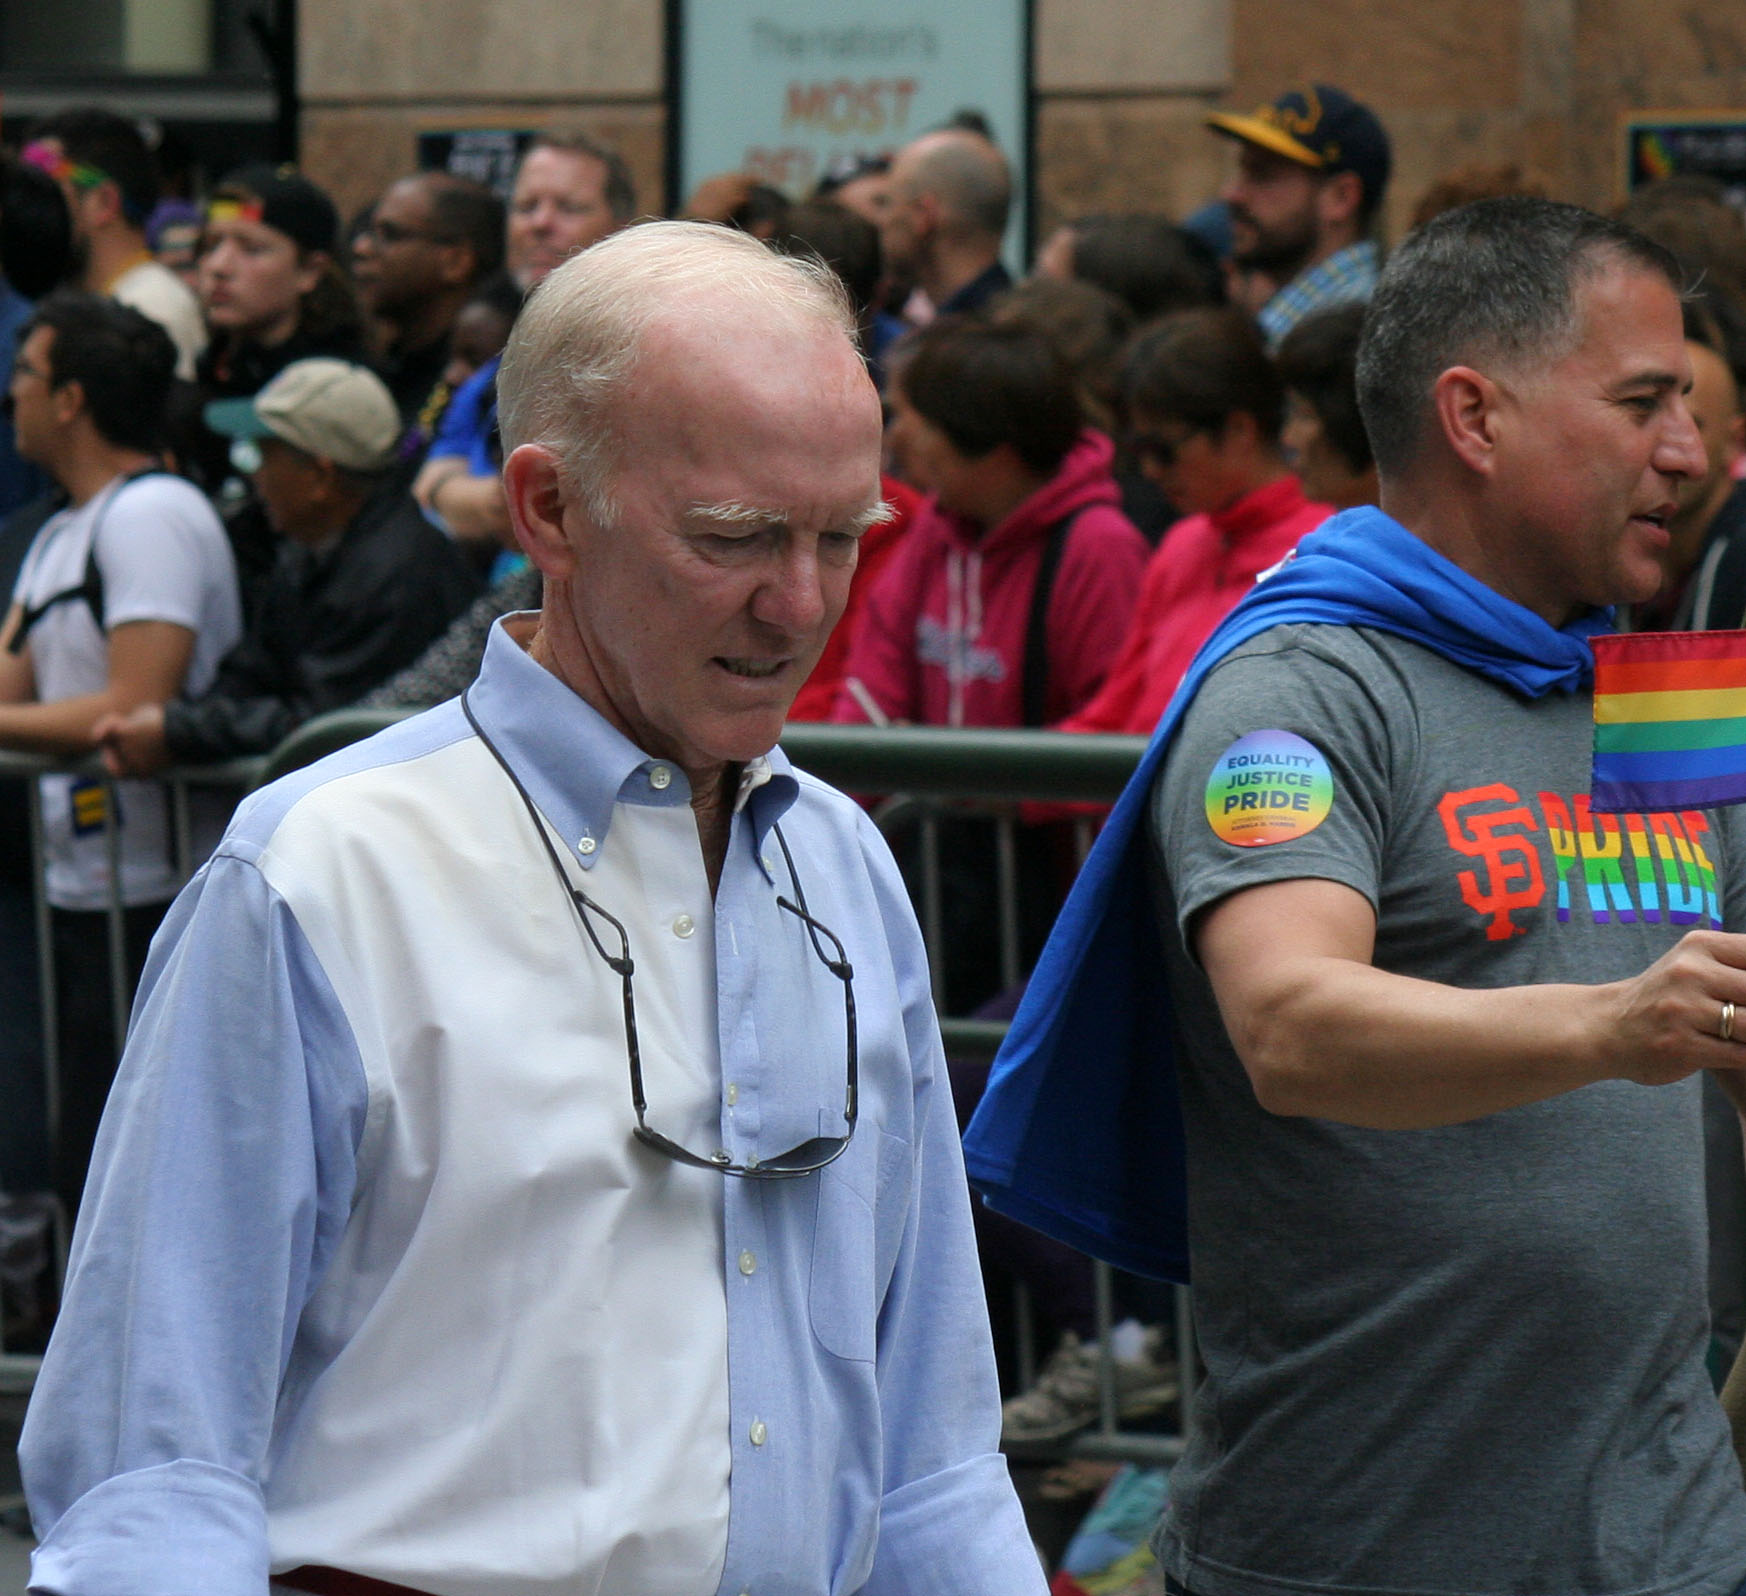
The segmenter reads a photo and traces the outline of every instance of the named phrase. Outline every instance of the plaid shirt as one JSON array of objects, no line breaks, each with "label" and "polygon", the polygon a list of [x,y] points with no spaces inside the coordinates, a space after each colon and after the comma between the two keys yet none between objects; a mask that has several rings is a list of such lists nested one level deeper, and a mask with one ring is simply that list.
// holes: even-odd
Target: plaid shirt
[{"label": "plaid shirt", "polygon": [[1277,293],[1260,312],[1257,318],[1270,350],[1275,350],[1287,332],[1309,312],[1347,302],[1367,300],[1374,289],[1381,266],[1377,244],[1366,239],[1340,250],[1299,275]]}]

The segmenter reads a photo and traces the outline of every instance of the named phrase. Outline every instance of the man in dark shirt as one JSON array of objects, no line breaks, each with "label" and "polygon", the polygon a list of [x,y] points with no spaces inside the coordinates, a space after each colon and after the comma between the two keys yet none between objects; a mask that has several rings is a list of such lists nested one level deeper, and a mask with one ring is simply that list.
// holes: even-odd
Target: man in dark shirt
[{"label": "man in dark shirt", "polygon": [[999,257],[1011,200],[1010,172],[1003,154],[989,139],[965,129],[951,128],[927,133],[903,148],[893,161],[890,176],[891,205],[880,227],[887,268],[898,280],[921,288],[939,315],[975,311],[1012,282]]},{"label": "man in dark shirt", "polygon": [[324,358],[293,363],[252,400],[223,401],[207,407],[207,424],[233,440],[238,467],[250,475],[282,544],[245,637],[224,660],[212,688],[201,695],[106,718],[96,729],[106,763],[116,773],[143,774],[171,761],[189,763],[267,752],[310,716],[346,705],[415,658],[472,599],[478,582],[451,542],[431,526],[392,476],[400,427],[393,400],[380,380],[360,366]]},{"label": "man in dark shirt", "polygon": [[504,204],[479,182],[441,172],[426,172],[404,178],[391,185],[376,206],[369,232],[377,270],[364,297],[367,310],[391,331],[380,367],[414,450],[426,449],[451,393],[443,375],[450,356],[450,337],[458,315],[477,286],[503,263]]}]

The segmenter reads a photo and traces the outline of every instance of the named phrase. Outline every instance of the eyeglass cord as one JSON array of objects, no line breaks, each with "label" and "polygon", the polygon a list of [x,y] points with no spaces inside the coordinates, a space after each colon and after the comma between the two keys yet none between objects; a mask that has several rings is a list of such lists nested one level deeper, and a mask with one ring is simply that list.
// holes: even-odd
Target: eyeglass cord
[{"label": "eyeglass cord", "polygon": [[603,914],[604,910],[572,883],[551,839],[548,826],[524,785],[499,749],[484,730],[470,706],[470,687],[461,694],[461,708],[473,731],[504,772],[522,801],[560,883],[590,940],[610,968],[623,978],[634,975],[634,963],[627,952],[620,957],[608,952],[585,911],[590,910]]}]

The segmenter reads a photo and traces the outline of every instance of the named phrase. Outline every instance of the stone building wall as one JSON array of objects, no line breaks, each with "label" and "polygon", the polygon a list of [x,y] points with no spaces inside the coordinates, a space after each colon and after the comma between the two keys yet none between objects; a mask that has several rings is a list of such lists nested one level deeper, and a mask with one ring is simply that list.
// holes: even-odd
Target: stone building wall
[{"label": "stone building wall", "polygon": [[[1229,157],[1227,142],[1204,131],[1200,114],[1214,106],[1250,109],[1292,83],[1314,78],[1342,85],[1378,110],[1395,140],[1397,170],[1387,217],[1397,235],[1418,196],[1438,174],[1467,161],[1518,161],[1557,195],[1604,207],[1620,196],[1620,114],[1633,108],[1746,109],[1746,5],[1736,0],[1328,0],[1308,8],[1298,0],[1035,0],[1037,236],[1061,218],[1093,210],[1160,208],[1179,215],[1218,191]],[[661,203],[664,154],[664,11],[661,0],[301,0],[300,15],[304,166],[350,210],[415,165],[416,134],[430,128],[578,125],[614,142],[628,157],[650,209]]]}]

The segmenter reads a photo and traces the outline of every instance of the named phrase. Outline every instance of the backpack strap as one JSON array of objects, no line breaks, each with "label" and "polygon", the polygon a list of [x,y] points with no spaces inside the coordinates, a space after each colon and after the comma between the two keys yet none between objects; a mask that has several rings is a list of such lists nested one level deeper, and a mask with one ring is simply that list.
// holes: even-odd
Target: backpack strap
[{"label": "backpack strap", "polygon": [[20,618],[20,623],[9,643],[9,652],[15,655],[22,653],[29,633],[47,613],[62,603],[81,600],[87,604],[99,632],[104,631],[105,611],[103,578],[96,556],[97,539],[103,524],[120,493],[130,484],[147,476],[169,474],[161,464],[155,463],[123,478],[99,512],[91,533],[84,573],[79,584],[53,593],[36,605],[25,608]]},{"label": "backpack strap", "polygon": [[1048,611],[1057,574],[1068,537],[1079,512],[1074,512],[1053,524],[1045,534],[1029,608],[1022,667],[1021,724],[1029,729],[1044,726],[1048,675]]}]

